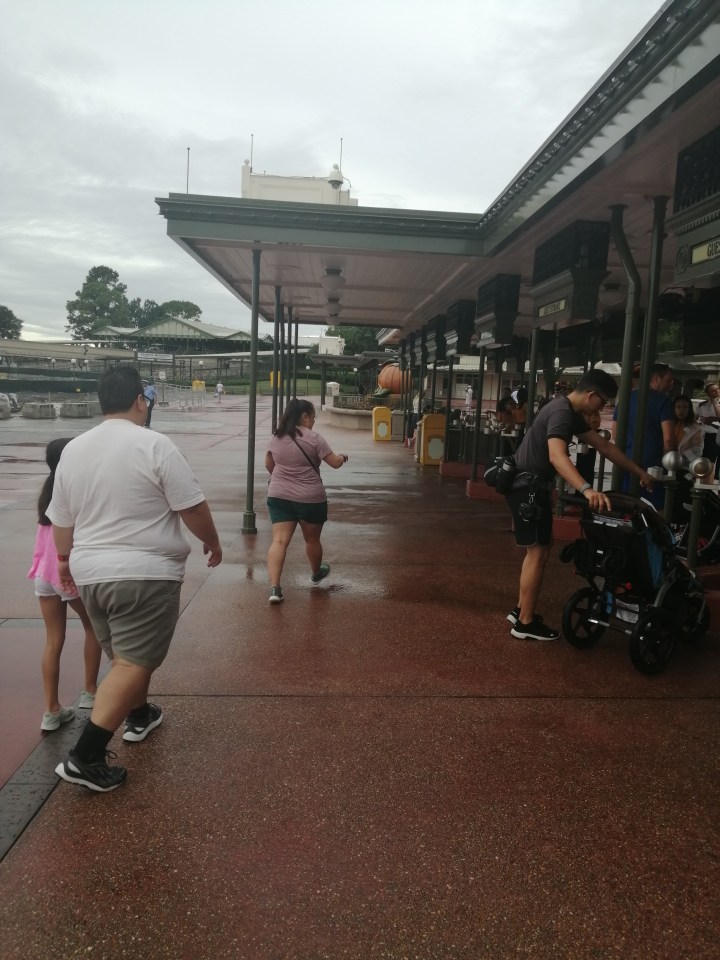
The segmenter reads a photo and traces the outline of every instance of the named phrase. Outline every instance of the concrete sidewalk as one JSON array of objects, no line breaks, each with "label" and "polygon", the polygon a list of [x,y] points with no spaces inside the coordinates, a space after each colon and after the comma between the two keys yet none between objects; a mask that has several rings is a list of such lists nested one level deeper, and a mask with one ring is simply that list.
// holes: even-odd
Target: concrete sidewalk
[{"label": "concrete sidewalk", "polygon": [[[650,679],[634,671],[623,638],[611,634],[591,651],[512,640],[505,615],[515,602],[519,561],[504,508],[465,498],[463,481],[441,481],[435,469],[419,467],[400,444],[374,444],[368,434],[333,429],[320,416],[316,428],[351,461],[339,471],[324,470],[331,518],[322,537],[332,575],[312,588],[300,538],[291,545],[283,581],[286,603],[270,608],[265,557],[270,540],[261,457],[269,430],[269,401],[259,399],[256,495],[258,536],[242,537],[247,400],[228,398],[198,414],[154,412],[153,425],[175,439],[195,469],[216,517],[225,552],[224,564],[210,574],[195,546],[183,595],[184,609],[170,655],[154,679],[152,696],[164,707],[166,722],[142,744],[111,743],[130,776],[121,790],[99,797],[57,782],[52,770],[77,730],[65,730],[40,738],[42,626],[27,573],[34,534],[34,502],[45,472],[43,453],[46,440],[82,429],[75,423],[3,422],[0,527],[6,553],[0,598],[0,648],[5,739],[19,758],[0,797],[9,845],[29,813],[37,813],[0,865],[0,957],[26,960],[204,958],[578,958],[716,958],[718,954],[718,690],[720,651],[717,635],[678,653],[665,674]],[[553,557],[541,610],[553,625],[578,581]],[[80,631],[62,664],[70,690],[78,690]]]}]

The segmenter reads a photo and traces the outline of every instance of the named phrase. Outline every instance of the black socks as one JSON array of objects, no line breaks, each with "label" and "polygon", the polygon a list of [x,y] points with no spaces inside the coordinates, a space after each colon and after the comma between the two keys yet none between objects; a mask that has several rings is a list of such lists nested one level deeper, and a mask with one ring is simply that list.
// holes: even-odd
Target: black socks
[{"label": "black socks", "polygon": [[89,719],[73,751],[79,760],[84,763],[93,763],[104,761],[107,746],[113,736],[114,731],[110,731],[96,725]]}]

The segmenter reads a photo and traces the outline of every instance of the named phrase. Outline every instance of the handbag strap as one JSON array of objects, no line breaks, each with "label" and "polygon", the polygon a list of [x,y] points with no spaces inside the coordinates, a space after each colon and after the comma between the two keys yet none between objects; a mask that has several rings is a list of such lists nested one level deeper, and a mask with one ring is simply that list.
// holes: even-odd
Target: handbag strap
[{"label": "handbag strap", "polygon": [[298,448],[303,454],[310,465],[320,477],[320,471],[318,467],[313,463],[308,455],[298,442],[296,437],[291,434],[291,438]]}]

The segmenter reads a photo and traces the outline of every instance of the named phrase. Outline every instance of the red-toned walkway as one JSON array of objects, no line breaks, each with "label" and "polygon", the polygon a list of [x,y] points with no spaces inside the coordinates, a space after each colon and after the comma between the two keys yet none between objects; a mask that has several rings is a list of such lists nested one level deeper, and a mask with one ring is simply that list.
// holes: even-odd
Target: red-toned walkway
[{"label": "red-toned walkway", "polygon": [[[332,510],[324,539],[332,576],[311,589],[300,542],[292,544],[284,581],[286,603],[270,609],[264,560],[269,538],[260,468],[257,485],[258,537],[240,535],[244,498],[244,405],[229,398],[224,407],[193,415],[157,413],[156,425],[179,442],[201,479],[218,521],[226,551],[224,564],[209,576],[196,549],[190,562],[184,609],[170,656],[154,680],[153,695],[167,714],[163,726],[143,744],[112,743],[130,778],[116,793],[100,797],[56,782],[51,771],[76,731],[51,734],[37,747],[42,702],[36,663],[43,640],[31,587],[23,580],[33,541],[33,506],[45,440],[68,432],[66,424],[4,424],[3,455],[34,462],[2,465],[0,528],[6,547],[0,613],[3,751],[15,771],[0,796],[7,832],[24,810],[40,808],[0,865],[0,956],[5,960],[236,958],[589,958],[716,958],[718,954],[718,693],[720,645],[716,634],[695,649],[682,649],[666,673],[652,680],[635,672],[619,635],[582,654],[565,643],[531,644],[511,639],[505,614],[515,601],[519,559],[502,505],[466,500],[463,481],[438,479],[437,470],[419,468],[399,444],[373,444],[368,435],[331,429],[321,417],[317,426],[351,462],[327,478]],[[542,610],[554,624],[576,580],[553,558]],[[79,630],[63,665],[71,697],[79,693]]]}]

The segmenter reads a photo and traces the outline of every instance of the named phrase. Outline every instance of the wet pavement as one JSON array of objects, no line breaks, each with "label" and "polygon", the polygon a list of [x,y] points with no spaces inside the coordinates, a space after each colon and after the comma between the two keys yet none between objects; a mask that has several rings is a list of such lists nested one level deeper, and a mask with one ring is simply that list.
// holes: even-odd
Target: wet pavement
[{"label": "wet pavement", "polygon": [[[0,955],[3,959],[320,958],[716,958],[718,954],[718,775],[720,638],[714,633],[695,648],[681,648],[665,673],[651,679],[634,671],[621,635],[609,635],[593,650],[513,640],[505,616],[515,602],[520,558],[503,504],[466,499],[464,481],[439,478],[437,468],[420,468],[399,443],[373,443],[369,434],[332,428],[321,414],[316,428],[351,459],[339,472],[324,468],[331,516],[322,538],[332,575],[313,588],[300,539],[292,542],[283,578],[285,604],[269,607],[265,556],[270,539],[262,464],[270,401],[259,398],[256,495],[258,535],[244,536],[247,400],[229,398],[189,415],[155,409],[154,426],[172,437],[188,457],[212,506],[225,551],[223,566],[209,573],[196,545],[189,562],[182,614],[169,657],[153,679],[152,696],[165,710],[165,723],[142,744],[111,743],[130,776],[121,790],[100,797],[58,782],[52,771],[83,723],[79,719],[53,735],[40,735],[42,623],[27,573],[34,539],[34,502],[45,474],[45,441],[84,429],[83,421],[4,421],[0,426],[0,530],[6,548],[0,600],[0,715],[5,733],[0,770],[0,836],[8,852],[0,867]],[[579,581],[553,556],[541,609],[552,625]],[[71,627],[62,667],[63,703],[75,700],[81,688],[81,630]]]}]

